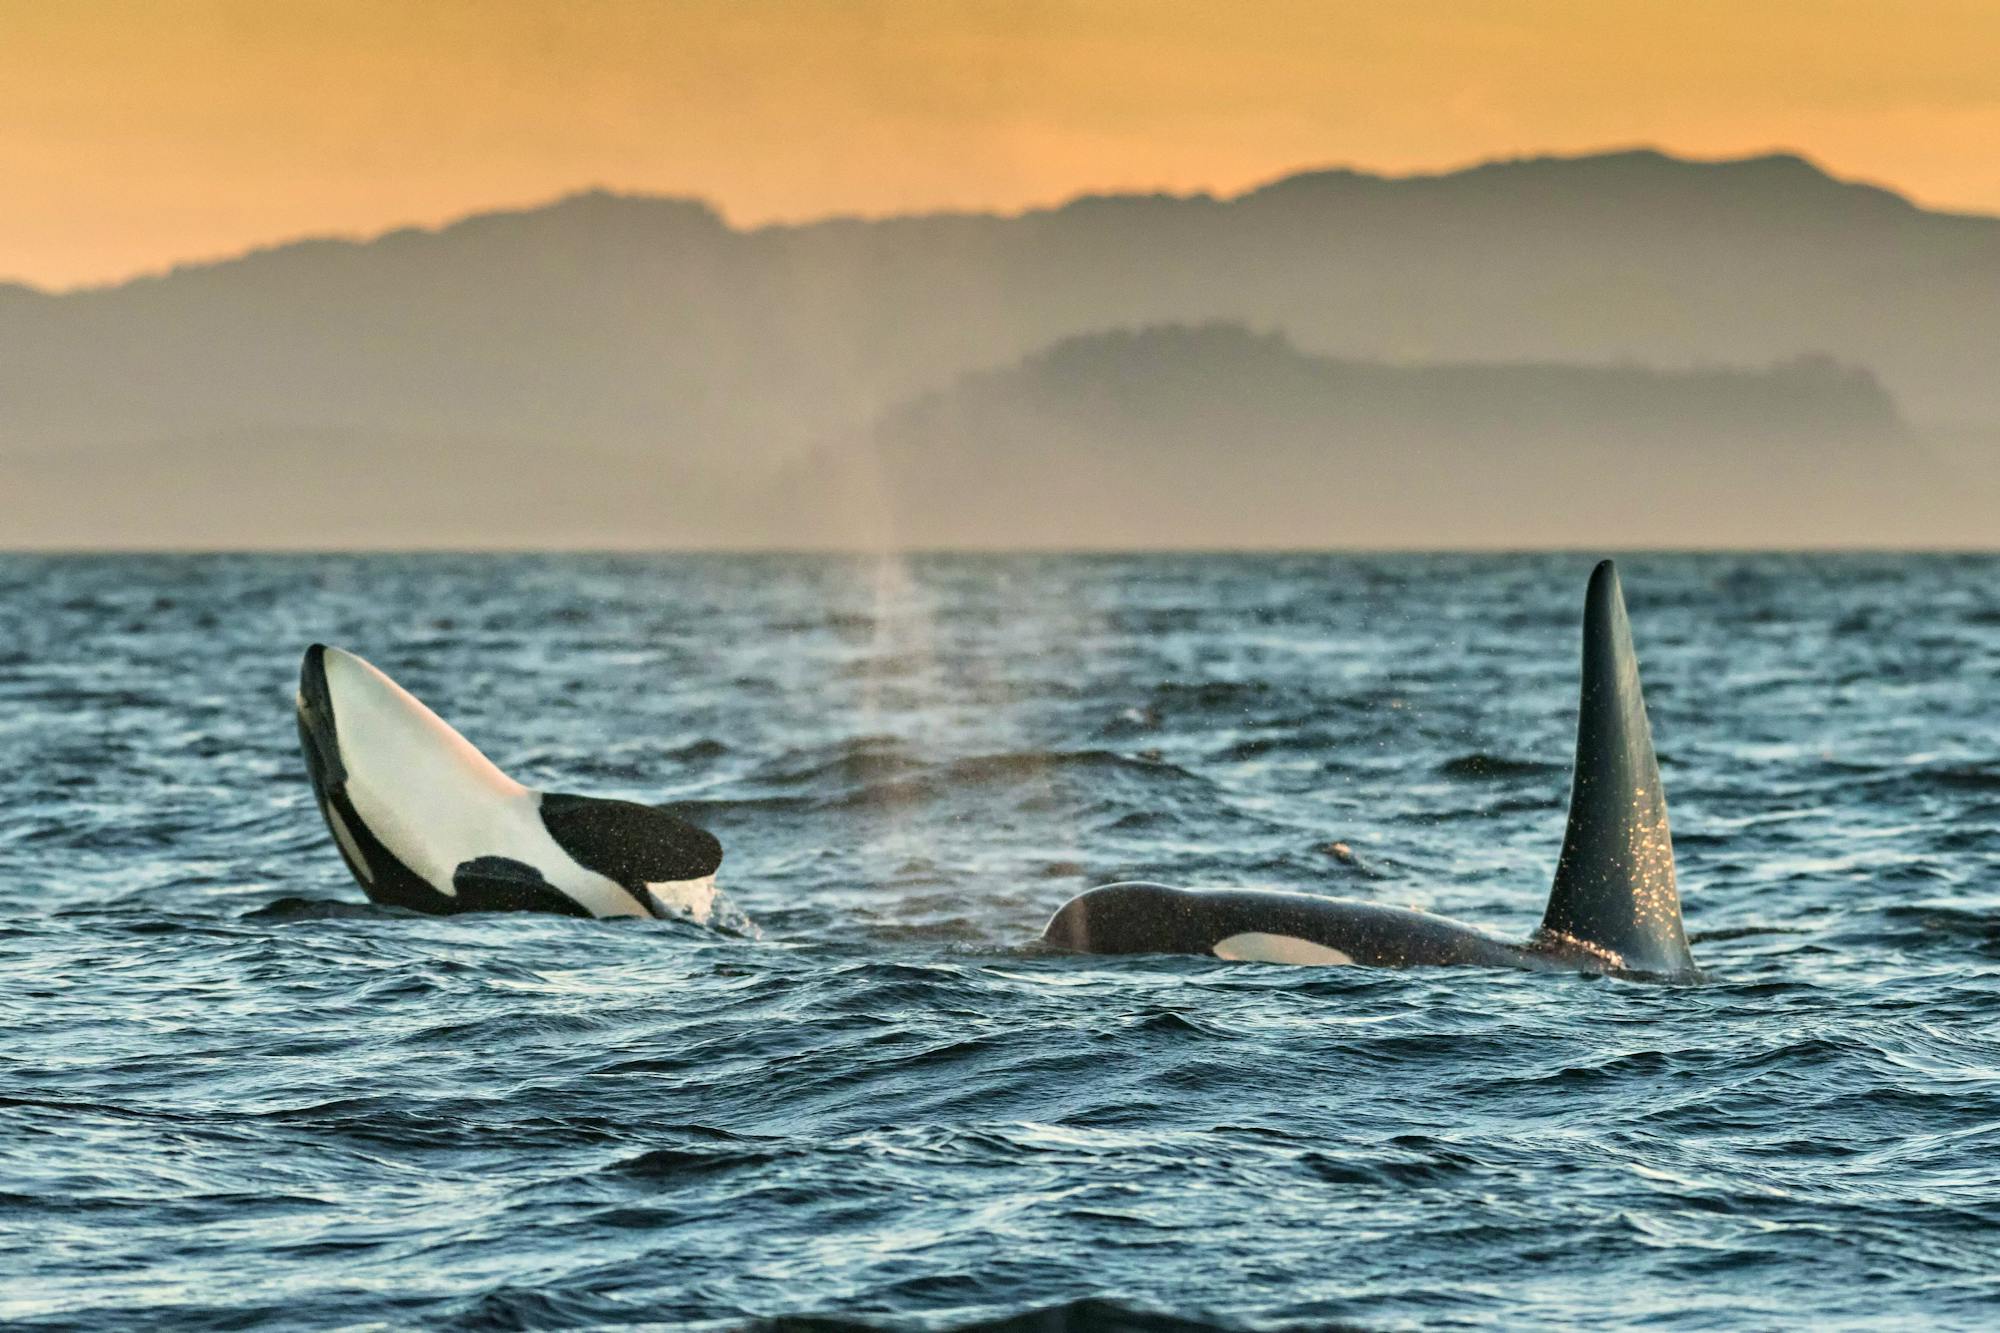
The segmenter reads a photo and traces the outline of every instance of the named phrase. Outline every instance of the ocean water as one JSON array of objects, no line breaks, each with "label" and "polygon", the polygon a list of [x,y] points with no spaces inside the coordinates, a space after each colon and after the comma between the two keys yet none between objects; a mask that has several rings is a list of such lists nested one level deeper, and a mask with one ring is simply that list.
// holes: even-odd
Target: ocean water
[{"label": "ocean water", "polygon": [[[1315,890],[1437,910],[1518,939],[1538,922],[1563,825],[1586,556],[1478,557],[412,557],[0,558],[0,1323],[78,1328],[750,1326],[944,1328],[1990,1326],[2000,1319],[2000,559],[1641,555],[1621,560],[1675,824],[1688,923],[1706,981],[1678,986],[1476,970],[1381,971],[1041,955],[1025,947],[1067,895],[1117,877]],[[738,930],[523,916],[426,918],[365,907],[313,809],[289,710],[300,650],[315,638],[354,648],[392,672],[524,782],[671,803],[721,835]]]}]

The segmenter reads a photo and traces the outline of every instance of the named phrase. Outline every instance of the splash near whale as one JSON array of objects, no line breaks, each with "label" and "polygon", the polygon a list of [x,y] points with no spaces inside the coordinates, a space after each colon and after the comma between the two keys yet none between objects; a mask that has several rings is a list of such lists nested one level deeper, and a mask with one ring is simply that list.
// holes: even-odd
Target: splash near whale
[{"label": "splash near whale", "polygon": [[722,848],[715,836],[653,806],[531,789],[508,777],[466,739],[379,669],[354,654],[315,643],[305,654],[296,703],[299,738],[320,812],[346,865],[372,902],[442,915],[477,911],[536,911],[583,917],[651,917],[709,922],[714,915]]},{"label": "splash near whale", "polygon": [[1622,590],[1614,565],[1607,559],[1594,568],[1586,595],[1576,754],[1566,833],[1541,927],[1522,944],[1495,939],[1474,927],[1418,911],[1303,893],[1247,890],[1193,890],[1148,883],[1119,883],[1090,890],[1060,907],[1042,933],[1045,944],[1088,954],[1189,953],[1246,961],[1389,967],[1467,965],[1678,976],[1695,973],[1682,919],[1669,821]]}]

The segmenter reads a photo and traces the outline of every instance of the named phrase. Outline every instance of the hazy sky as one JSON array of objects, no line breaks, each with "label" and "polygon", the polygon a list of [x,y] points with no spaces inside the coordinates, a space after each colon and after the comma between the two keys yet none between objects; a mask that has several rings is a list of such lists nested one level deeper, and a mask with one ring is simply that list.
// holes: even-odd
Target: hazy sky
[{"label": "hazy sky", "polygon": [[0,275],[52,286],[97,282],[310,232],[364,232],[541,199],[587,185],[706,196],[737,222],[944,207],[1016,208],[1095,188],[1237,189],[1298,167],[1337,164],[1398,171],[1443,167],[1491,156],[1650,143],[1701,156],[1796,148],[1839,173],[1887,183],[1935,206],[2000,212],[2000,0],[1297,0],[1132,0],[872,3],[851,0],[0,0]]}]

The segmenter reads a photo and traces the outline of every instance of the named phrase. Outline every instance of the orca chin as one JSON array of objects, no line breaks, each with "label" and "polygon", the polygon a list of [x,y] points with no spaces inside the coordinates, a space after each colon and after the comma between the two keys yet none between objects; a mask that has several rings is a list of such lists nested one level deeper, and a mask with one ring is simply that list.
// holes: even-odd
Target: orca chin
[{"label": "orca chin", "polygon": [[296,704],[299,739],[318,806],[345,864],[372,901],[437,914],[524,909],[585,917],[638,916],[712,921],[722,846],[712,835],[654,807],[631,802],[539,791],[512,780],[448,724],[372,664],[340,649],[314,644],[305,652]]},{"label": "orca chin", "polygon": [[1421,912],[1305,893],[1180,889],[1158,884],[1124,883],[1094,888],[1063,905],[1045,927],[1041,941],[1051,947],[1097,954],[1183,953],[1246,961],[1389,967],[1467,965],[1677,977],[1697,975],[1682,922],[1669,823],[1621,587],[1611,560],[1596,566],[1586,595],[1577,748],[1566,834],[1541,928],[1524,944],[1500,941],[1475,928]]}]

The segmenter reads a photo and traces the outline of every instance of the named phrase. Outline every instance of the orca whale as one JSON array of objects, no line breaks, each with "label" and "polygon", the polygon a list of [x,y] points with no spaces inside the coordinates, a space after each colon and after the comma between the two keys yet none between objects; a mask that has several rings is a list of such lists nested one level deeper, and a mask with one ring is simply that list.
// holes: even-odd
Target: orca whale
[{"label": "orca whale", "polygon": [[1153,883],[1122,883],[1093,888],[1065,904],[1050,919],[1041,940],[1052,947],[1097,954],[1183,953],[1246,961],[1389,967],[1456,965],[1677,976],[1696,970],[1683,928],[1670,829],[1622,591],[1614,565],[1607,559],[1592,573],[1585,604],[1578,735],[1566,834],[1542,926],[1525,944],[1502,942],[1473,927],[1415,910],[1295,892],[1181,889]]},{"label": "orca whale", "polygon": [[315,643],[305,653],[296,703],[299,736],[318,807],[350,872],[373,902],[437,914],[509,910],[542,911],[582,917],[635,916],[709,921],[723,848],[713,835],[646,804],[533,790],[508,777],[454,729],[377,668],[354,654]]}]

